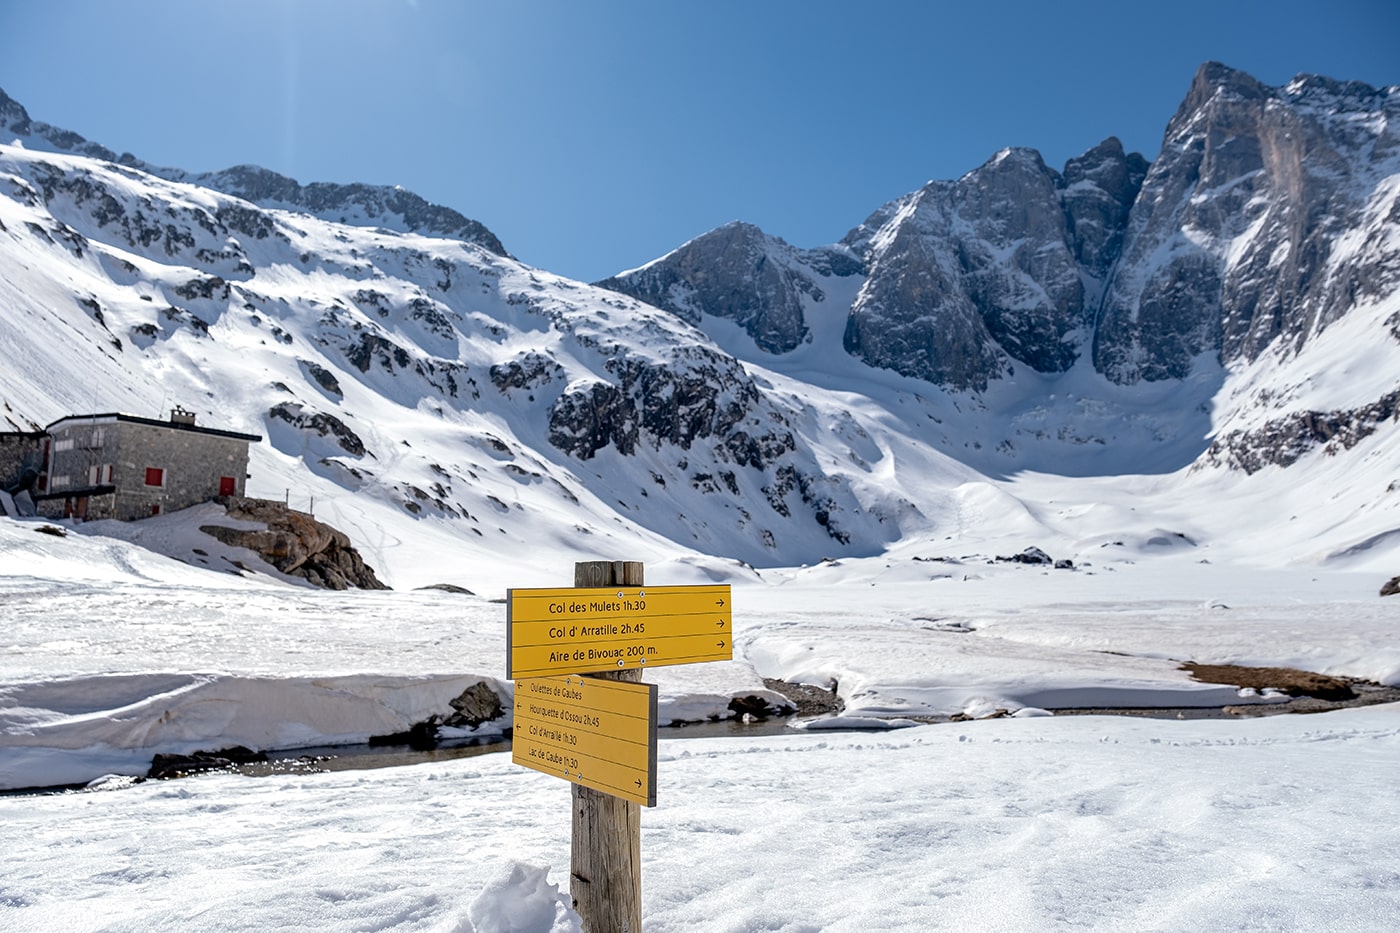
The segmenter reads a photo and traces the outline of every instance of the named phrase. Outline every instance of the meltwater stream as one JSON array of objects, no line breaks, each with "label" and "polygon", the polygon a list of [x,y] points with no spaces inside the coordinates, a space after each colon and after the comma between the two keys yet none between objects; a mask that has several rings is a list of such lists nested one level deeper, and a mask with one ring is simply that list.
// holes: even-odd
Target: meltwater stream
[{"label": "meltwater stream", "polygon": [[[445,761],[511,751],[512,743],[509,738],[463,744],[443,745],[430,749],[416,749],[406,745],[384,746],[323,746],[268,753],[268,761],[238,764],[233,770],[249,776],[261,776],[373,769]],[[771,719],[748,722],[733,719],[727,720],[665,727],[658,730],[658,739],[679,739],[719,737],[741,738],[774,735],[793,732],[788,719]]]}]

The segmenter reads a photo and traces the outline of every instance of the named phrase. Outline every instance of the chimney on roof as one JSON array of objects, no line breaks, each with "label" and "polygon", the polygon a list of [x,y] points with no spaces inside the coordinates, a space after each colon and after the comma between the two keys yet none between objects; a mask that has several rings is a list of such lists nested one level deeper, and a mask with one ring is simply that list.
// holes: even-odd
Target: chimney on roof
[{"label": "chimney on roof", "polygon": [[177,405],[171,409],[170,420],[171,424],[194,426],[196,423],[196,414],[192,411],[186,410]]}]

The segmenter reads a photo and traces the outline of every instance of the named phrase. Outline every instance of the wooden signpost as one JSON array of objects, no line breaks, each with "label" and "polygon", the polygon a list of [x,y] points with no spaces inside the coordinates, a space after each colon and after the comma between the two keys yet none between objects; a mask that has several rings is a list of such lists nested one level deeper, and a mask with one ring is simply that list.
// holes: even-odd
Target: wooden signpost
[{"label": "wooden signpost", "polygon": [[515,680],[513,762],[572,782],[573,798],[571,892],[586,933],[641,933],[640,805],[656,805],[657,687],[639,682],[644,667],[733,659],[729,586],[645,587],[642,562],[590,561],[575,564],[575,588],[507,590],[507,678]]}]

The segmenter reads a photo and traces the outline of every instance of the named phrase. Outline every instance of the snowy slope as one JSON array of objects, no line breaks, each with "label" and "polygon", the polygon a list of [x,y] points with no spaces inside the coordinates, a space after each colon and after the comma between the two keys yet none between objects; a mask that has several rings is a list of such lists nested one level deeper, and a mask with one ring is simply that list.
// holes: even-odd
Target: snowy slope
[{"label": "snowy slope", "polygon": [[656,308],[533,270],[471,244],[350,227],[258,208],[208,190],[172,183],[107,163],[5,147],[0,167],[11,195],[0,208],[7,367],[0,390],[17,428],[96,408],[155,415],[176,402],[199,411],[202,423],[261,434],[268,440],[254,451],[252,493],[308,504],[348,532],[395,579],[393,549],[440,548],[448,543],[521,559],[544,539],[587,533],[602,552],[648,557],[689,547],[759,563],[797,563],[821,557],[829,548],[867,551],[896,534],[840,479],[811,468],[823,432],[793,430],[811,414],[763,393],[740,365],[697,331]]}]

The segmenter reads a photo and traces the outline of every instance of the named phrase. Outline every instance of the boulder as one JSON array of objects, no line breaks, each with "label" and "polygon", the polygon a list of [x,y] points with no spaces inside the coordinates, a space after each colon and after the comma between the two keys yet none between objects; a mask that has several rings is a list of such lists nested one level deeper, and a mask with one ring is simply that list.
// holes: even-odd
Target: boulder
[{"label": "boulder", "polygon": [[485,682],[478,682],[464,691],[460,696],[448,702],[455,712],[443,721],[442,725],[453,727],[475,727],[500,717],[503,709],[500,696]]},{"label": "boulder", "polygon": [[245,530],[216,525],[203,525],[199,529],[227,545],[246,548],[256,553],[281,573],[301,577],[318,586],[334,590],[357,589],[388,589],[363,560],[345,534],[305,513],[293,510],[278,501],[238,497],[221,497],[218,501],[223,504],[230,518],[264,524],[264,529]]},{"label": "boulder", "polygon": [[1034,565],[1053,565],[1057,563],[1045,552],[1036,546],[1030,546],[1018,554],[1010,556],[998,556],[996,560],[1004,562],[1015,562]]}]

